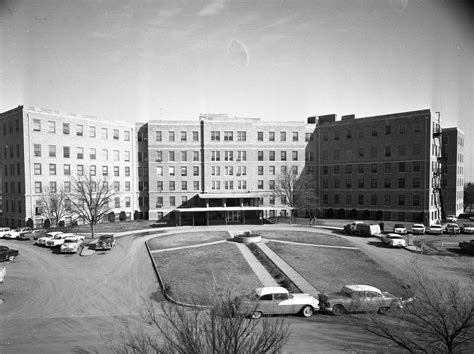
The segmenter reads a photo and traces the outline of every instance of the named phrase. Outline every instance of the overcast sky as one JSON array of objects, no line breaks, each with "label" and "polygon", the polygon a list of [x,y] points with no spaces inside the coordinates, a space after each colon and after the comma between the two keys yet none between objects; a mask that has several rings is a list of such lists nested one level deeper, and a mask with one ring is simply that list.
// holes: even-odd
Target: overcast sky
[{"label": "overcast sky", "polygon": [[359,0],[348,1],[326,0],[245,0],[96,1],[62,0],[0,1],[0,110],[4,111],[20,105],[33,105],[73,113],[87,114],[110,120],[145,121],[152,119],[197,120],[200,113],[227,113],[231,115],[257,117],[267,120],[304,121],[308,116],[335,113],[339,115],[355,113],[357,117],[429,108],[441,112],[443,127],[457,126],[467,134],[466,180],[474,179],[474,143],[468,138],[474,134],[474,75],[474,41],[473,8],[467,1],[443,0]]}]

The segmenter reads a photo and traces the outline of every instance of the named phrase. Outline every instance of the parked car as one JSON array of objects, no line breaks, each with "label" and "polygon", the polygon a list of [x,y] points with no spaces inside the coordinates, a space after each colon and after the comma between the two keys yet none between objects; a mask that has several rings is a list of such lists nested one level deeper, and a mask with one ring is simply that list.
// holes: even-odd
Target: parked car
[{"label": "parked car", "polygon": [[407,245],[405,239],[401,235],[393,233],[389,233],[381,236],[381,239],[383,243],[390,247],[406,247]]},{"label": "parked car", "polygon": [[434,225],[430,225],[429,229],[429,233],[432,234],[442,234],[443,232],[443,227],[441,225],[435,224]]},{"label": "parked car", "polygon": [[474,232],[474,224],[464,224],[462,225],[461,226],[461,232],[467,234],[473,234]]},{"label": "parked car", "polygon": [[19,255],[19,251],[15,249],[12,249],[8,247],[4,246],[0,246],[0,261],[4,261],[8,260],[11,261],[16,257]]},{"label": "parked car", "polygon": [[461,250],[461,252],[474,255],[474,240],[469,240],[471,241],[464,241],[459,243],[459,246]]},{"label": "parked car", "polygon": [[458,234],[460,233],[460,228],[458,224],[456,223],[447,223],[444,228],[444,232],[447,234],[453,234],[451,233]]},{"label": "parked car", "polygon": [[353,221],[353,222],[344,226],[344,232],[348,233],[353,234],[357,233],[357,227],[359,224],[363,224],[363,222],[361,221]]},{"label": "parked car", "polygon": [[95,246],[95,250],[109,250],[113,248],[111,247],[114,247],[116,243],[115,239],[113,235],[100,235],[98,240]]},{"label": "parked car", "polygon": [[394,233],[399,234],[407,234],[407,230],[405,226],[402,224],[395,224],[393,230]]},{"label": "parked car", "polygon": [[4,235],[10,232],[11,231],[13,231],[9,228],[0,228],[0,237],[4,237]]},{"label": "parked car", "polygon": [[451,222],[456,223],[457,219],[456,215],[448,215],[447,217],[446,215],[446,220],[447,222]]},{"label": "parked car", "polygon": [[60,233],[55,235],[53,236],[55,237],[50,238],[45,242],[45,246],[50,247],[56,247],[61,246],[64,242],[65,238],[69,236],[74,236],[74,234],[70,233]]},{"label": "parked car", "polygon": [[20,227],[16,229],[15,230],[15,231],[20,232],[22,234],[28,233],[32,231],[33,230],[29,227]]},{"label": "parked car", "polygon": [[76,235],[72,235],[70,236],[66,236],[63,243],[60,247],[60,253],[76,253],[78,250],[83,241],[83,238],[77,237]]},{"label": "parked car", "polygon": [[9,232],[4,234],[3,238],[10,239],[18,239],[20,236],[20,232],[19,232],[12,230]]},{"label": "parked car", "polygon": [[254,319],[260,318],[263,314],[300,314],[305,317],[311,317],[315,311],[319,310],[318,300],[309,294],[289,293],[288,290],[282,287],[263,287],[255,289],[254,293],[243,298],[243,305],[242,309],[247,312],[250,317]]},{"label": "parked car", "polygon": [[424,225],[422,224],[414,224],[412,227],[412,234],[424,234],[426,230]]},{"label": "parked car", "polygon": [[40,245],[46,245],[46,242],[50,239],[57,235],[64,233],[62,232],[59,231],[55,232],[50,232],[45,235],[46,236],[40,237],[38,238],[36,243]]},{"label": "parked car", "polygon": [[377,288],[367,285],[346,285],[338,292],[326,294],[319,294],[319,303],[321,310],[329,311],[336,315],[340,315],[351,312],[374,312],[385,313],[394,307],[403,308],[402,299],[395,296],[387,292],[383,292]]}]

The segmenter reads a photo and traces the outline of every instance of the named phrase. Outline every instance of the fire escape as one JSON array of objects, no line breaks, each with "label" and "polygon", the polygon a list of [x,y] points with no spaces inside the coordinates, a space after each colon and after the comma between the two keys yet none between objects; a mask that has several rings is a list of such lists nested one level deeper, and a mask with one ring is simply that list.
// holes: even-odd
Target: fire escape
[{"label": "fire escape", "polygon": [[436,112],[438,118],[433,130],[433,143],[438,147],[436,151],[436,164],[433,169],[433,173],[432,182],[435,205],[442,220],[445,220],[445,214],[442,187],[443,189],[443,181],[442,174],[443,170],[444,158],[442,152],[442,133],[440,123],[440,116],[439,112]]}]

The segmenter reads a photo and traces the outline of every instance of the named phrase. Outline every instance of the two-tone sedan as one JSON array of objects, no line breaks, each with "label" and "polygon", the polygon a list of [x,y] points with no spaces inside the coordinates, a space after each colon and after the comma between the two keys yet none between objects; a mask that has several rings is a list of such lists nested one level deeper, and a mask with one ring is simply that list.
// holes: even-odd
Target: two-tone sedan
[{"label": "two-tone sedan", "polygon": [[44,236],[37,239],[36,243],[39,245],[45,246],[47,241],[53,238],[57,235],[59,235],[63,233],[63,232],[58,231],[56,232],[49,232]]},{"label": "two-tone sedan", "polygon": [[319,303],[321,310],[331,312],[335,315],[340,315],[351,312],[372,312],[385,313],[394,308],[402,308],[403,304],[402,299],[387,292],[383,292],[375,287],[367,285],[346,285],[339,292],[324,294],[319,294]]},{"label": "two-tone sedan", "polygon": [[406,247],[407,245],[406,240],[401,235],[393,233],[389,233],[381,236],[381,241],[389,247]]},{"label": "two-tone sedan", "polygon": [[69,235],[64,238],[64,242],[61,244],[60,249],[60,253],[75,253],[78,251],[79,247],[82,243],[83,239],[74,235]]},{"label": "two-tone sedan", "polygon": [[299,314],[305,317],[311,317],[315,311],[319,310],[318,300],[309,294],[299,293],[289,293],[288,290],[282,287],[262,287],[255,289],[253,294],[243,298],[243,309],[248,312],[249,316],[254,319],[259,319],[262,315]]},{"label": "two-tone sedan", "polygon": [[432,224],[434,225],[430,225],[428,233],[429,232],[431,234],[443,234],[443,227],[441,225],[437,224]]},{"label": "two-tone sedan", "polygon": [[0,246],[0,261],[4,261],[9,260],[7,261],[12,261],[19,255],[19,251],[15,249],[12,249],[8,247],[4,246]]},{"label": "two-tone sedan", "polygon": [[402,224],[395,224],[393,229],[393,233],[400,234],[407,234],[407,228]]},{"label": "two-tone sedan", "polygon": [[413,224],[412,229],[412,234],[416,235],[416,234],[420,235],[424,234],[426,230],[425,231],[425,226],[422,224]]}]

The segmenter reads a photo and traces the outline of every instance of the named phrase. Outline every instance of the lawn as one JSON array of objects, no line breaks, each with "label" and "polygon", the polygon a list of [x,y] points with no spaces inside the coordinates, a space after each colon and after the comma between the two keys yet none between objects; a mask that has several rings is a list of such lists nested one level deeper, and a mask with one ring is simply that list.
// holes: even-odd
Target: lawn
[{"label": "lawn", "polygon": [[359,250],[335,249],[312,247],[288,244],[283,244],[276,242],[268,242],[268,246],[321,292],[327,292],[338,291],[343,285],[352,284],[363,284],[372,285],[384,291],[389,291],[398,296],[402,296],[404,291],[401,287],[402,283]]},{"label": "lawn", "polygon": [[152,255],[165,284],[170,286],[172,293],[172,297],[178,300],[188,302],[197,301],[203,304],[202,297],[214,288],[213,283],[217,284],[218,287],[225,288],[230,286],[235,289],[235,295],[248,293],[255,288],[262,285],[236,246],[231,243],[219,244],[195,248],[156,253]]},{"label": "lawn", "polygon": [[339,246],[354,246],[351,242],[337,236],[319,233],[298,231],[271,230],[273,231],[259,231],[264,238],[277,240],[297,242],[303,243],[314,244],[326,245]]},{"label": "lawn", "polygon": [[[146,220],[135,220],[131,221],[124,221],[106,222],[100,223],[94,226],[94,233],[116,233],[128,231],[143,230],[148,229],[152,229],[152,221]],[[68,232],[85,233],[90,233],[90,225],[80,225],[66,228]],[[158,227],[156,230],[160,230]]]},{"label": "lawn", "polygon": [[148,244],[151,250],[172,248],[176,247],[187,246],[217,241],[225,240],[231,237],[227,231],[208,231],[204,232],[200,232],[190,232],[177,234],[173,234],[154,238],[148,241]]}]

